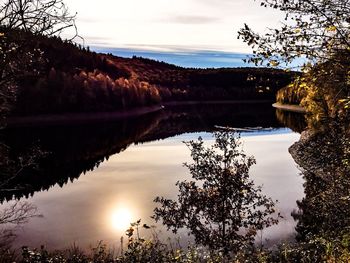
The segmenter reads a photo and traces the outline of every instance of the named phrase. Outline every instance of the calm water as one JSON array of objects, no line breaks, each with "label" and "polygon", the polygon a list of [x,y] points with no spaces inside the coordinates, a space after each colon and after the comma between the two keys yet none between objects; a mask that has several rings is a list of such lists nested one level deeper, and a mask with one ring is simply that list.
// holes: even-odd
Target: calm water
[{"label": "calm water", "polygon": [[[4,200],[11,200],[13,195],[36,205],[43,217],[33,219],[17,231],[16,246],[28,245],[33,246],[45,245],[50,248],[65,248],[75,243],[82,247],[88,247],[102,240],[112,246],[118,247],[120,238],[130,222],[140,219],[151,225],[155,224],[150,217],[155,206],[153,199],[157,196],[176,198],[178,190],[174,184],[179,180],[190,179],[189,173],[182,164],[190,161],[190,152],[183,142],[202,136],[207,144],[213,143],[211,132],[215,125],[235,127],[273,127],[271,131],[248,133],[242,133],[243,149],[250,155],[254,155],[258,163],[251,168],[251,175],[257,185],[263,185],[264,194],[278,200],[277,209],[284,217],[278,225],[263,231],[261,236],[264,242],[270,243],[293,238],[296,224],[290,213],[297,208],[296,201],[303,198],[303,181],[295,164],[288,151],[289,146],[299,139],[300,135],[285,127],[276,120],[274,109],[268,104],[255,105],[233,105],[210,105],[178,107],[140,119],[86,126],[48,127],[12,130],[5,135],[8,143],[18,155],[34,142],[50,153],[40,160],[40,169],[35,172],[31,171],[5,186],[9,189],[21,188],[20,191],[2,191],[0,197]],[[161,238],[172,236],[161,225],[157,225]],[[183,230],[179,235],[185,243],[188,237]],[[3,208],[9,204],[4,201]],[[28,186],[28,182],[34,182]]]}]

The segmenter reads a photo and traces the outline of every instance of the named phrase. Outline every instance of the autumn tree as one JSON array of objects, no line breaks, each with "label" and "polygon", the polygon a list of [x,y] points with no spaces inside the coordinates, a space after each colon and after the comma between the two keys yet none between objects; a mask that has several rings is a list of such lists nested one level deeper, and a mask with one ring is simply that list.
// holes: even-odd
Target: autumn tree
[{"label": "autumn tree", "polygon": [[197,244],[206,246],[211,250],[220,250],[227,256],[236,253],[241,249],[252,246],[256,232],[278,222],[278,214],[274,218],[275,204],[272,200],[261,193],[261,187],[257,187],[249,177],[249,169],[255,163],[255,159],[246,155],[241,148],[241,142],[237,135],[228,131],[214,132],[215,142],[211,147],[206,147],[201,137],[196,141],[190,141],[185,143],[190,149],[193,163],[185,163],[194,181],[180,181],[176,183],[179,188],[178,200],[173,200],[158,196],[155,201],[159,205],[154,211],[154,217],[157,221],[162,220],[163,224],[175,232],[181,228],[187,228],[194,237]]},{"label": "autumn tree", "polygon": [[267,60],[272,67],[278,65],[281,61],[290,63],[297,58],[302,57],[314,62],[328,60],[340,51],[349,50],[350,46],[350,19],[349,15],[350,11],[350,2],[342,0],[260,0],[261,6],[276,9],[285,13],[285,21],[281,23],[281,28],[271,29],[265,34],[259,34],[255,32],[246,24],[239,32],[239,37],[254,49],[254,55],[249,61],[259,64]]},{"label": "autumn tree", "polygon": [[350,2],[342,0],[260,0],[260,4],[264,7],[277,9],[285,13],[285,21],[281,23],[281,27],[276,29],[269,29],[265,35],[254,32],[247,24],[239,32],[239,37],[252,47],[254,55],[248,59],[257,65],[267,63],[268,66],[279,66],[282,62],[289,65],[298,58],[302,58],[303,63],[302,68],[304,74],[278,95],[278,100],[289,103],[296,103],[289,98],[297,98],[299,103],[305,107],[311,118],[312,122],[333,118],[349,118],[347,109],[350,102],[350,18]]}]

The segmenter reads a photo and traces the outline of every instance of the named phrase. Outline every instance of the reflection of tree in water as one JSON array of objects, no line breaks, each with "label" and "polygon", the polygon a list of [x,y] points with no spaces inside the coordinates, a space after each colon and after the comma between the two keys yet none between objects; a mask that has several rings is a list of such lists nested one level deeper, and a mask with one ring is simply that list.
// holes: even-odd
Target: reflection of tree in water
[{"label": "reflection of tree in water", "polygon": [[297,238],[300,241],[309,242],[317,238],[322,238],[333,241],[341,241],[346,237],[350,237],[350,179],[349,175],[350,141],[344,123],[333,124],[319,132],[314,134],[303,134],[301,140],[293,145],[290,149],[292,156],[302,169],[302,173],[305,179],[305,196],[302,201],[298,201],[299,212],[294,215],[298,222],[296,229],[298,233]]},{"label": "reflection of tree in water", "polygon": [[271,103],[223,103],[219,104],[202,103],[198,104],[188,104],[166,107],[164,113],[167,117],[162,119],[158,128],[145,136],[143,140],[146,141],[164,138],[190,132],[211,132],[214,130],[214,126],[219,126],[240,128],[247,127],[255,127],[259,126],[264,127],[281,127],[281,125],[276,119],[275,114],[275,110],[271,105]]},{"label": "reflection of tree in water", "polygon": [[33,205],[25,201],[24,202],[20,201],[13,201],[5,207],[0,211],[0,255],[3,249],[8,249],[16,235],[15,230],[20,226],[27,223],[31,218],[36,217],[41,217],[37,210],[36,206]]},{"label": "reflection of tree in water", "polygon": [[300,133],[305,130],[307,126],[304,114],[300,113],[291,112],[278,109],[276,109],[276,116],[278,121],[286,127],[290,128],[291,130],[295,132]]},{"label": "reflection of tree in water", "polygon": [[255,186],[253,182],[249,177],[249,169],[255,162],[255,158],[246,156],[240,146],[240,140],[231,132],[215,132],[215,143],[208,149],[201,138],[196,142],[192,141],[186,143],[190,150],[193,163],[185,165],[189,170],[194,181],[186,181],[178,182],[179,191],[178,200],[174,201],[163,197],[157,197],[154,201],[160,204],[154,211],[154,219],[162,220],[164,225],[176,232],[179,228],[187,228],[194,237],[197,244],[206,246],[213,250],[221,250],[226,256],[230,253],[235,254],[243,248],[252,248],[256,232],[279,222],[276,218],[271,215],[275,213],[274,202],[261,193],[261,188]]},{"label": "reflection of tree in water", "polygon": [[56,184],[61,186],[79,177],[81,173],[95,169],[101,163],[112,155],[124,151],[131,143],[145,142],[165,138],[186,132],[211,131],[217,125],[238,127],[253,126],[276,127],[277,123],[274,117],[274,111],[270,104],[260,104],[256,105],[248,104],[236,104],[208,105],[204,104],[175,107],[167,107],[165,111],[146,115],[121,121],[85,125],[15,128],[5,130],[0,134],[0,138],[7,146],[0,147],[0,171],[1,175],[0,186],[0,200],[10,199],[14,196],[18,198],[31,195],[36,191],[46,190]]},{"label": "reflection of tree in water", "polygon": [[[0,200],[10,200],[14,197],[18,198],[31,195],[37,191],[46,190],[57,184],[61,186],[77,178],[82,174],[97,167],[106,159],[113,154],[118,153],[124,150],[131,144],[137,141],[157,126],[159,118],[152,114],[147,116],[116,122],[82,126],[66,126],[58,127],[9,129],[4,131],[2,135],[7,146],[4,146],[1,152],[1,163]],[[39,154],[35,154],[45,152],[45,155]]]}]

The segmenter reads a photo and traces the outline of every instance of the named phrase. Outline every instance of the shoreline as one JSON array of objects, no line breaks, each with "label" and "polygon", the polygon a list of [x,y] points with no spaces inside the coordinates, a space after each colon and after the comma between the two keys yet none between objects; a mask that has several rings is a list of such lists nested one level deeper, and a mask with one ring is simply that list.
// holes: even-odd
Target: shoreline
[{"label": "shoreline", "polygon": [[45,126],[55,125],[80,124],[102,122],[120,120],[136,117],[151,113],[157,112],[164,109],[164,106],[160,105],[151,106],[136,108],[125,111],[103,112],[94,112],[74,113],[54,114],[50,114],[31,116],[23,116],[9,117],[6,122],[7,122],[6,128],[29,127],[42,125]]},{"label": "shoreline", "polygon": [[277,103],[273,103],[272,106],[277,109],[283,110],[284,111],[288,111],[297,113],[301,113],[305,114],[306,112],[305,108],[302,107],[302,106],[291,104],[283,104],[276,102]]},{"label": "shoreline", "polygon": [[191,105],[210,104],[250,104],[267,103],[271,103],[271,100],[206,100],[202,101],[173,101],[165,102],[161,105],[168,106],[172,106]]},{"label": "shoreline", "polygon": [[45,114],[26,116],[19,116],[9,117],[7,120],[7,124],[6,128],[28,127],[37,126],[71,125],[71,124],[75,125],[91,123],[103,122],[119,120],[123,120],[128,118],[132,118],[156,112],[160,111],[167,107],[173,107],[185,105],[194,105],[217,104],[257,104],[270,103],[272,100],[230,100],[224,101],[208,100],[206,101],[171,101],[152,106],[141,107],[123,111],[105,112],[92,112],[74,113],[52,114]]}]

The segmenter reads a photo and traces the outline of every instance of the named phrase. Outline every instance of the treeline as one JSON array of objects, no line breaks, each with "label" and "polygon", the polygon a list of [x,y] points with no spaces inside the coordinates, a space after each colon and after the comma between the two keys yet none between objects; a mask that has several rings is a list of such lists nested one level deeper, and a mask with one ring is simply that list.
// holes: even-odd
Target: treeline
[{"label": "treeline", "polygon": [[283,70],[264,68],[230,68],[208,69],[189,69],[178,67],[164,63],[137,57],[131,59],[109,56],[110,60],[117,64],[122,64],[133,72],[137,77],[157,86],[163,101],[175,100],[179,101],[188,100],[238,100],[261,99],[275,100],[276,92],[281,88],[292,82],[299,74],[295,72],[287,72]]},{"label": "treeline", "polygon": [[[1,27],[5,40],[1,46],[5,48],[13,48],[22,49],[17,52],[25,53],[31,66],[17,70],[15,78],[18,86],[16,104],[12,106],[12,114],[17,115],[44,113],[103,111],[119,110],[137,106],[141,106],[159,102],[160,98],[158,90],[154,86],[142,81],[130,77],[130,72],[112,63],[104,57],[83,47],[61,39],[57,37],[50,38],[17,30],[9,30]],[[18,63],[18,57],[14,56],[12,60]]]},{"label": "treeline", "polygon": [[90,73],[82,69],[79,73],[72,74],[51,68],[47,76],[37,79],[34,85],[26,85],[25,83],[21,85],[21,91],[16,109],[18,113],[24,114],[45,113],[49,112],[53,113],[74,112],[108,111],[128,109],[137,106],[143,106],[160,102],[161,98],[156,87],[146,82],[135,79],[118,78],[113,80],[108,74],[96,69]]},{"label": "treeline", "polygon": [[[123,110],[146,105],[156,104],[163,101],[206,100],[233,100],[266,99],[274,100],[276,91],[291,82],[295,74],[280,70],[247,68],[233,69],[188,69],[153,60],[138,57],[124,58],[92,52],[87,48],[56,37],[47,37],[17,30],[11,30],[4,28],[0,28],[1,33],[3,33],[1,47],[6,50],[15,45],[18,53],[22,53],[21,57],[15,56],[7,63],[16,62],[18,67],[15,77],[17,85],[15,104],[11,107],[13,115],[27,115],[52,113],[104,111]],[[21,61],[24,57],[26,66],[21,68]]]},{"label": "treeline", "polygon": [[282,70],[249,68],[224,68],[220,69],[193,70],[190,75],[189,82],[190,90],[193,96],[203,98],[212,97],[216,99],[225,99],[225,98],[242,100],[253,99],[263,99],[274,100],[277,92],[280,88],[289,84],[296,75],[296,73],[290,73]]},{"label": "treeline", "polygon": [[276,97],[277,102],[281,103],[282,104],[292,104],[299,105],[303,99],[304,97],[305,99],[307,91],[305,85],[305,84],[300,83],[299,84],[300,80],[297,80],[287,86],[282,88],[283,89],[278,90]]}]

